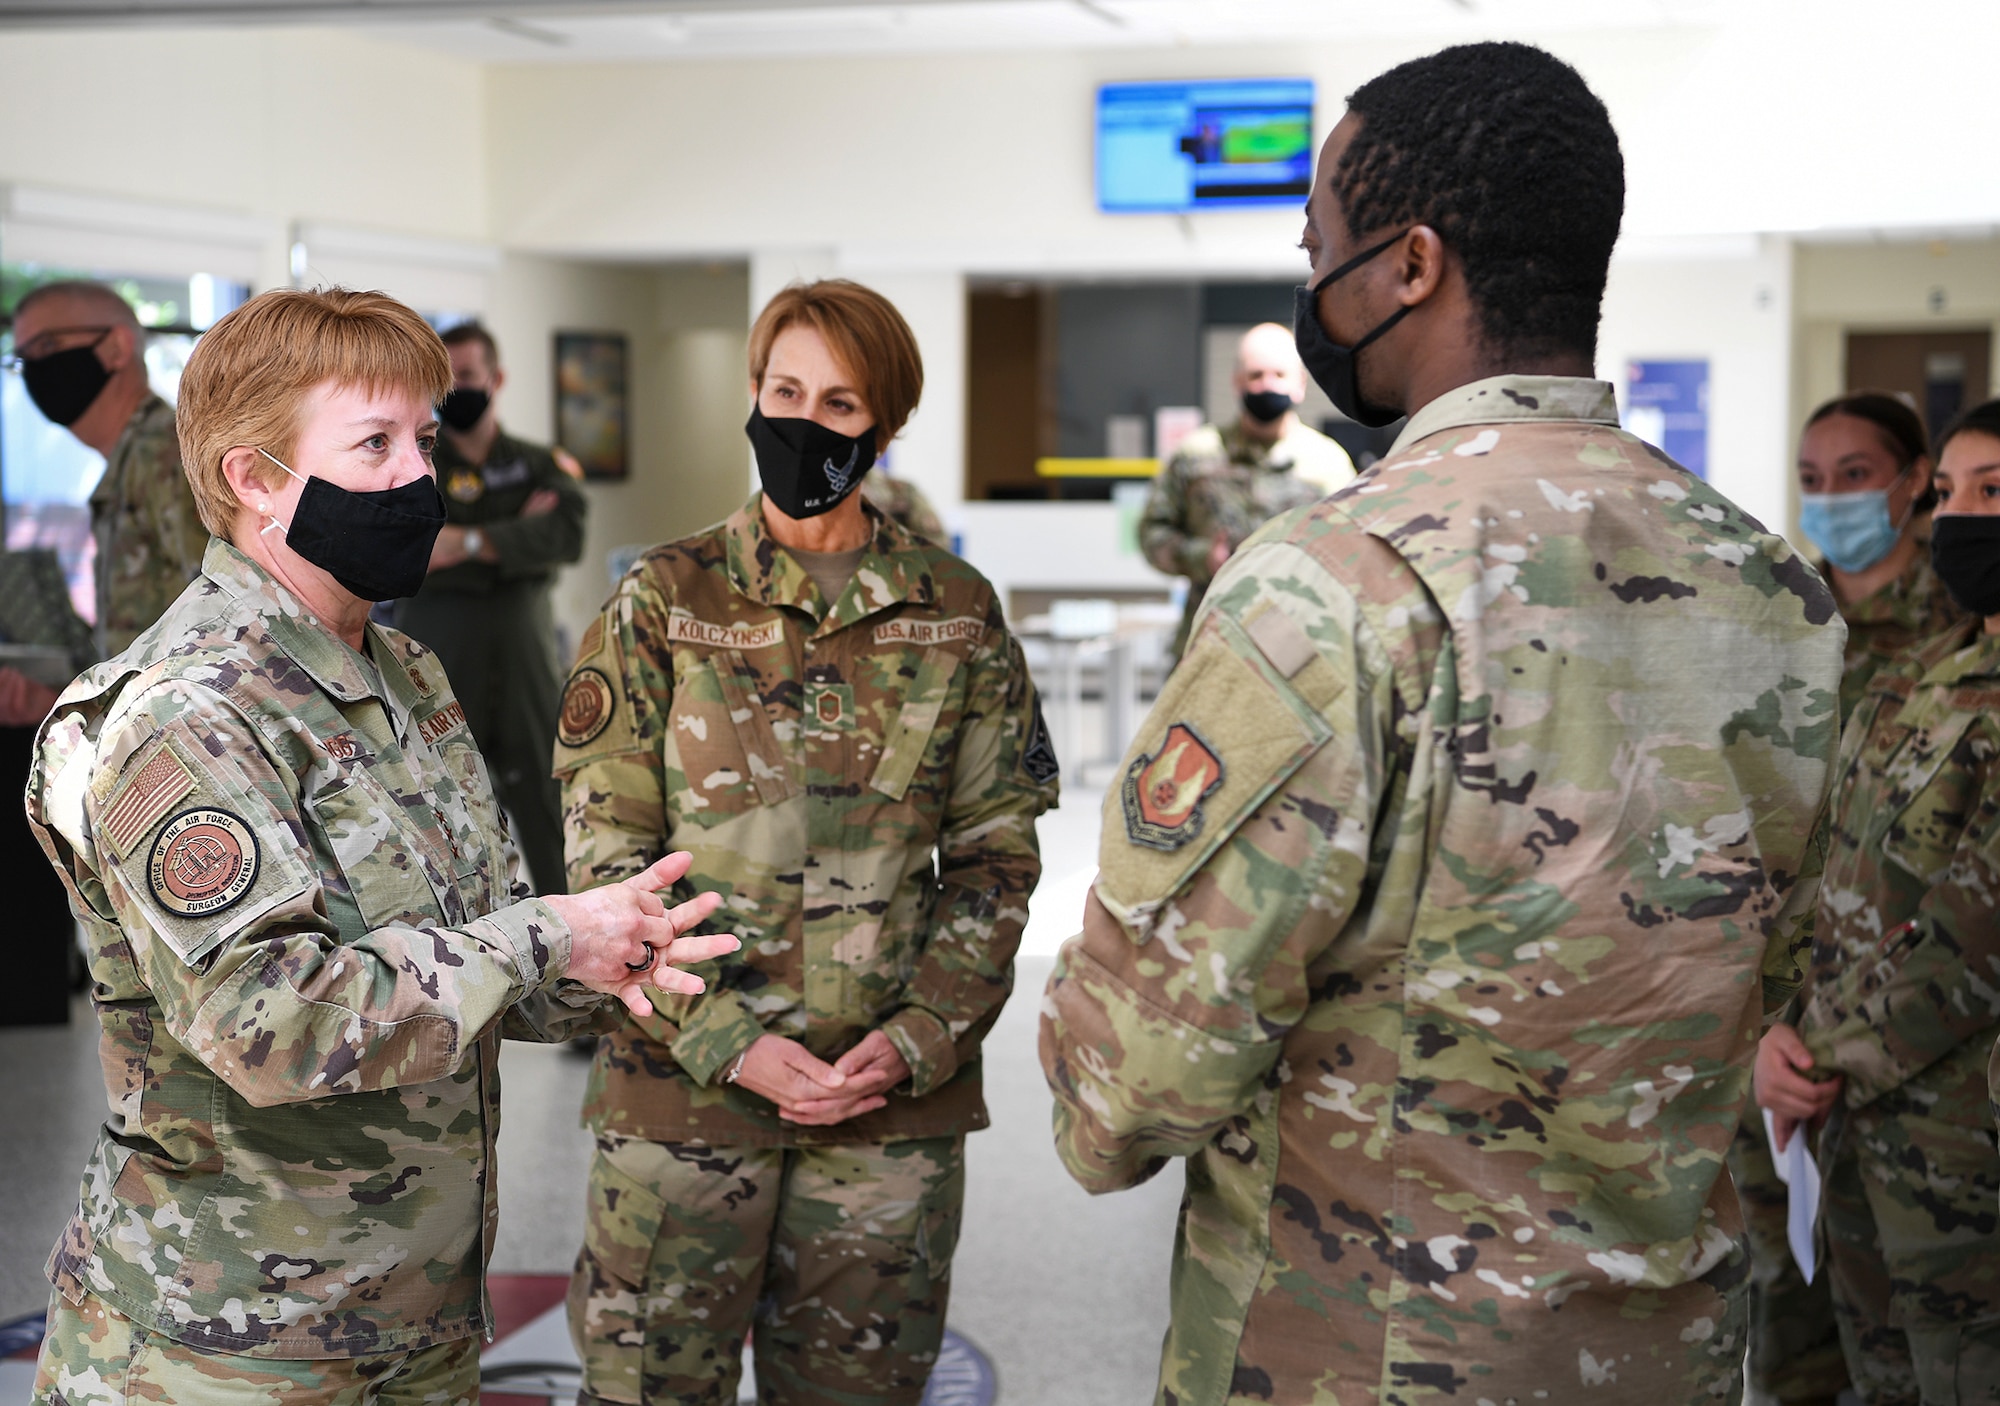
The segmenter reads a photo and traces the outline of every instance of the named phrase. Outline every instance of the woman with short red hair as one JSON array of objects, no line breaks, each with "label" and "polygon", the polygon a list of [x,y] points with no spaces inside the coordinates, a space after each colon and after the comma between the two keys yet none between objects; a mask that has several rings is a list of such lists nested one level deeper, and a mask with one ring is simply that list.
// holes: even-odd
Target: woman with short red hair
[{"label": "woman with short red hair", "polygon": [[434,405],[453,383],[445,347],[418,315],[381,293],[270,291],[222,318],[198,343],[180,383],[182,457],[210,539],[200,574],[152,628],[63,692],[37,740],[28,811],[85,931],[110,1112],[49,1271],[55,1287],[33,1400],[74,1406],[259,1399],[303,1403],[476,1402],[479,1338],[493,1323],[483,1277],[494,1233],[499,1038],[560,1039],[597,1023],[607,993],[650,1015],[644,988],[699,992],[702,980],[667,966],[734,950],[732,937],[679,937],[717,905],[711,892],[668,912],[655,893],[683,875],[690,856],[675,854],[592,896],[529,898],[463,712],[434,654],[368,619],[371,605],[420,585],[444,512],[433,478]]}]

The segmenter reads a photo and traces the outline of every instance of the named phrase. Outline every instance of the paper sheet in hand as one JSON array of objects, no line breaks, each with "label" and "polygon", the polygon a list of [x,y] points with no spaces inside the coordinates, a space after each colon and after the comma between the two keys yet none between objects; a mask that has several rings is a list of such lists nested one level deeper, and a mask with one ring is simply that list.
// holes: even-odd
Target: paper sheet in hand
[{"label": "paper sheet in hand", "polygon": [[1796,1130],[1785,1152],[1775,1153],[1776,1143],[1772,1113],[1762,1110],[1768,1143],[1773,1149],[1777,1173],[1788,1187],[1788,1241],[1793,1257],[1806,1281],[1810,1284],[1815,1274],[1814,1241],[1813,1233],[1820,1199],[1821,1179],[1803,1128]]}]

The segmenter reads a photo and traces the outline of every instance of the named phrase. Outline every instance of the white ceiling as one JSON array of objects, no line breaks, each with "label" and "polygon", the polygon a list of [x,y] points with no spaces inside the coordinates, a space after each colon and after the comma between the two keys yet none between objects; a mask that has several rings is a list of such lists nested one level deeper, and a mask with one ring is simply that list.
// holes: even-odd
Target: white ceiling
[{"label": "white ceiling", "polygon": [[1628,29],[1706,23],[1722,9],[1717,0],[1317,0],[931,0],[894,4],[788,4],[765,1],[721,8],[657,7],[651,11],[586,15],[554,8],[489,17],[370,26],[376,37],[486,62],[589,62],[883,53],[963,52],[999,49],[1099,49],[1237,45],[1395,34],[1474,37],[1581,29]]},{"label": "white ceiling", "polygon": [[1724,0],[904,0],[900,3],[854,4],[825,0],[410,0],[0,0],[0,27],[212,23],[318,23],[363,29],[381,39],[482,62],[602,62],[829,54],[955,52],[1007,49],[1203,47],[1433,34],[1445,39],[1584,30],[1626,30],[1715,23],[1725,14]]}]

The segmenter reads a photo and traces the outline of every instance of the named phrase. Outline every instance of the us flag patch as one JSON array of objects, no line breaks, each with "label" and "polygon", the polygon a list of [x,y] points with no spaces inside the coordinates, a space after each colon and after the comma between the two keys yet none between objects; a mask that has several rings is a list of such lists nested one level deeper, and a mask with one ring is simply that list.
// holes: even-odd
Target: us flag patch
[{"label": "us flag patch", "polygon": [[182,799],[196,788],[196,779],[168,742],[162,740],[123,788],[116,793],[100,814],[99,828],[104,837],[121,857],[128,855],[139,840]]}]

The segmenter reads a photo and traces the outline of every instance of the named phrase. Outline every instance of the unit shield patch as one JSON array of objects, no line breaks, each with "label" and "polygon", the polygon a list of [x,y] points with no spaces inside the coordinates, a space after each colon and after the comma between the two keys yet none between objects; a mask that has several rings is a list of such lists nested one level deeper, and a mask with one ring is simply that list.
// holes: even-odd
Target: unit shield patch
[{"label": "unit shield patch", "polygon": [[1128,837],[1136,844],[1167,851],[1176,850],[1200,834],[1204,818],[1200,803],[1222,786],[1225,770],[1220,756],[1190,724],[1177,721],[1169,726],[1158,748],[1151,754],[1142,753],[1127,771],[1122,786],[1122,802]]},{"label": "unit shield patch", "polygon": [[255,883],[260,862],[256,838],[242,819],[229,811],[203,807],[182,811],[162,828],[152,848],[147,875],[155,899],[168,911],[182,917],[198,917],[223,911],[245,896]]},{"label": "unit shield patch", "polygon": [[571,748],[583,747],[602,733],[612,718],[615,702],[607,675],[595,668],[588,667],[577,670],[567,686],[562,699],[558,731],[560,743]]},{"label": "unit shield patch", "polygon": [[1059,763],[1044,716],[1040,696],[1035,697],[1031,723],[1026,745],[1021,755],[1020,765],[1033,782],[1039,785],[1045,785],[1059,774]]}]

